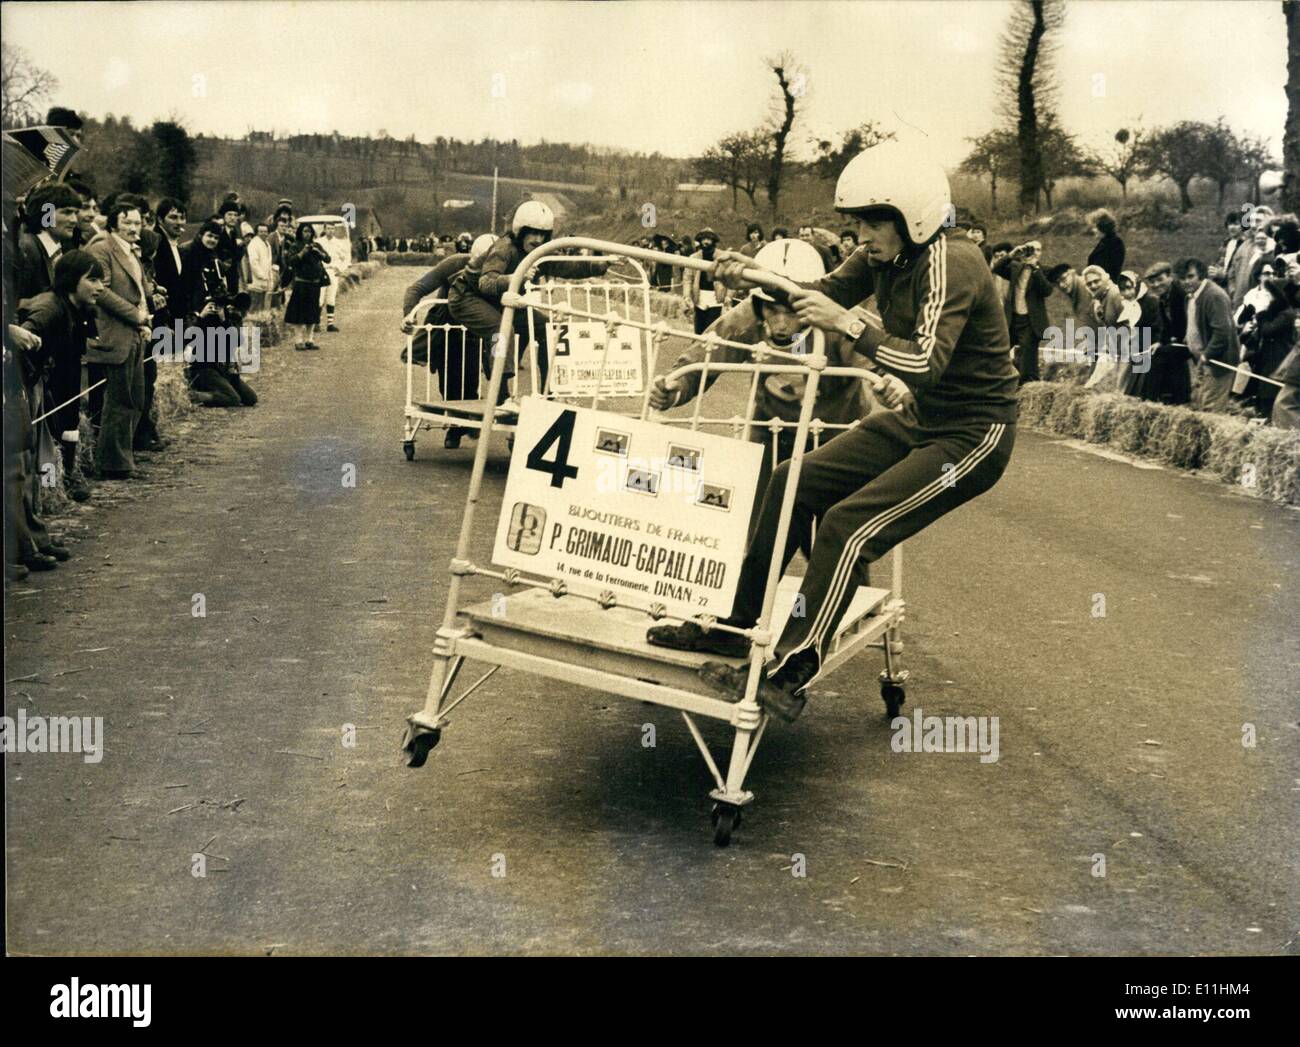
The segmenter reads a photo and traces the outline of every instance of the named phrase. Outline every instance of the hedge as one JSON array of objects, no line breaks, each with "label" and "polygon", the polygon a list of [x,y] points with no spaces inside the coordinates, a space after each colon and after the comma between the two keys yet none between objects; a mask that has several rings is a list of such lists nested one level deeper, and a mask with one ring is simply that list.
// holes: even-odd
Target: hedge
[{"label": "hedge", "polygon": [[1080,439],[1184,469],[1201,470],[1256,495],[1285,505],[1300,505],[1300,430],[1282,430],[1230,416],[1147,402],[1115,394],[1098,394],[1069,383],[1048,381],[1027,384],[1021,388],[1019,425]]}]

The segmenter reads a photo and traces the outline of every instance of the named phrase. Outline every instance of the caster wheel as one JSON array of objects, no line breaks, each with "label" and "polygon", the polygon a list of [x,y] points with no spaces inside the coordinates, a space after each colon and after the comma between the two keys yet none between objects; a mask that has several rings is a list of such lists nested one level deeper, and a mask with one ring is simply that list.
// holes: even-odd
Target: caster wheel
[{"label": "caster wheel", "polygon": [[895,684],[881,683],[881,695],[886,707],[887,716],[891,719],[899,715],[900,708],[905,703],[905,691],[903,687]]},{"label": "caster wheel", "polygon": [[412,461],[415,456],[415,442],[412,440],[405,440],[402,445],[403,452],[407,461]]},{"label": "caster wheel", "polygon": [[459,448],[461,444],[461,431],[454,429],[447,431],[444,437],[444,448],[450,450],[455,450]]},{"label": "caster wheel", "polygon": [[423,766],[427,760],[430,752],[440,742],[441,730],[437,728],[430,730],[422,729],[417,733],[408,725],[403,742],[403,751],[406,765],[411,768],[418,768]]},{"label": "caster wheel", "polygon": [[717,846],[724,847],[729,845],[732,833],[741,824],[742,818],[741,808],[731,804],[719,802],[714,805],[711,816],[714,827],[714,841]]}]

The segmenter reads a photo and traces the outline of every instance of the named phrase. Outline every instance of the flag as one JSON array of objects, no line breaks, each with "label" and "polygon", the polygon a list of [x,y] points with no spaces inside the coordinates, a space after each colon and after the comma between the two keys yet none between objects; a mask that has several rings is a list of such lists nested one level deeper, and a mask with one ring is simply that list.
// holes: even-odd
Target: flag
[{"label": "flag", "polygon": [[4,131],[5,138],[14,140],[45,165],[56,178],[61,178],[80,148],[65,128],[52,126],[37,126]]}]

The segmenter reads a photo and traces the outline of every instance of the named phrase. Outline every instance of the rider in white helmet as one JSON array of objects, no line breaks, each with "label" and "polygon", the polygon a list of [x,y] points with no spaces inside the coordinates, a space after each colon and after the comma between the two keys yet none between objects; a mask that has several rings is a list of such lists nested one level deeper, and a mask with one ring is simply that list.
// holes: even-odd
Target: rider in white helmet
[{"label": "rider in white helmet", "polygon": [[[904,411],[873,411],[860,425],[804,457],[785,557],[786,563],[817,519],[816,539],[800,591],[806,614],[791,618],[777,641],[758,697],[765,710],[792,721],[805,706],[805,689],[819,676],[827,647],[868,566],[894,546],[995,484],[1005,469],[1014,441],[1018,391],[1003,307],[980,249],[964,237],[947,237],[944,226],[953,214],[946,173],[932,158],[893,141],[873,147],[851,161],[837,183],[835,208],[857,220],[860,247],[841,267],[790,298],[802,322],[842,336],[886,374],[906,385],[914,398]],[[759,612],[789,469],[782,463],[768,486],[741,573],[731,624],[752,628]],[[701,669],[702,678],[735,701],[743,697],[747,666],[739,671],[726,663],[708,662]],[[692,622],[679,627],[673,646],[737,653],[718,631],[708,635]],[[731,286],[745,286],[742,262],[722,261],[715,278]],[[861,308],[874,290],[878,314]]]},{"label": "rider in white helmet", "polygon": [[[484,257],[497,238],[488,232],[473,240],[468,251],[451,255],[441,261],[407,288],[403,302],[403,334],[412,335],[411,350],[415,364],[428,364],[430,370],[438,374],[441,393],[446,400],[462,400],[477,399],[479,395],[479,375],[482,347],[477,337],[471,334],[462,339],[452,338],[450,358],[447,354],[447,334],[440,327],[455,323],[446,303],[452,281],[467,265]],[[423,320],[424,327],[418,330],[410,315],[417,304],[428,297],[441,300],[429,309]],[[477,435],[477,430],[454,428],[449,435],[453,439],[459,435]],[[401,359],[405,362],[406,352],[404,348]]]},{"label": "rider in white helmet", "polygon": [[[450,312],[456,322],[464,325],[483,342],[483,376],[485,381],[490,373],[492,345],[502,319],[501,297],[508,289],[511,277],[524,257],[551,238],[555,222],[551,209],[543,202],[530,200],[520,204],[512,217],[511,233],[498,239],[481,259],[472,260],[455,276],[450,289]],[[610,264],[610,260],[592,261],[568,260],[547,265],[548,273],[569,278],[580,278],[604,274]],[[533,339],[542,348],[538,359],[539,381],[545,386],[548,362],[545,346],[545,319],[536,310]],[[514,375],[514,361],[510,353],[502,357],[505,369],[498,398],[502,403],[509,395],[508,381]],[[526,311],[517,310],[514,320],[515,336],[522,348],[529,336]]]},{"label": "rider in white helmet", "polygon": [[[809,326],[800,320],[784,295],[761,287],[714,322],[705,331],[728,341],[756,345],[761,342],[784,352],[808,351]],[[757,392],[751,440],[764,446],[764,456],[756,495],[761,498],[774,465],[792,456],[805,383],[801,373],[764,375]],[[860,379],[823,375],[819,381],[814,418],[827,423],[848,424],[867,416],[875,403]],[[792,238],[766,243],[749,264],[768,269],[796,283],[810,283],[826,275],[822,258],[812,245]],[[650,406],[664,411],[689,402],[699,393],[700,375],[697,371],[669,383],[663,374],[656,379],[650,393]],[[863,361],[854,358],[851,342],[836,334],[825,339],[825,351],[834,366],[862,366]],[[711,359],[716,362],[752,362],[753,354],[729,345],[714,350]],[[696,342],[673,363],[671,371],[704,358],[704,345]],[[773,460],[773,432],[766,424],[775,418],[787,423],[777,433]],[[722,375],[714,371],[708,375],[708,387]],[[830,430],[822,436],[822,443],[834,436],[839,430]],[[650,635],[653,643],[658,633],[652,629]],[[806,449],[815,445],[811,437]]]}]

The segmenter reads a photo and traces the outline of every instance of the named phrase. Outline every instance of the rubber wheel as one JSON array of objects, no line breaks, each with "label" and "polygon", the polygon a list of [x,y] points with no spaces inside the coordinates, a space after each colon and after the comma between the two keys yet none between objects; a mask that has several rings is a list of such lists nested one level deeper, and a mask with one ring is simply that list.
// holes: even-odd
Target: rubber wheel
[{"label": "rubber wheel", "polygon": [[886,706],[887,716],[891,719],[899,715],[900,709],[906,699],[904,687],[895,684],[881,683],[881,696]]},{"label": "rubber wheel", "polygon": [[415,454],[415,442],[412,440],[405,440],[402,445],[403,452],[407,461],[411,461],[414,460]]},{"label": "rubber wheel", "polygon": [[441,730],[437,728],[430,730],[422,730],[416,733],[408,726],[403,743],[403,751],[407,766],[411,768],[419,768],[425,764],[432,749],[436,747],[440,740]]},{"label": "rubber wheel", "polygon": [[742,817],[741,808],[731,804],[719,802],[714,805],[711,816],[714,828],[714,843],[720,847],[727,847],[730,842],[732,833],[741,823]]},{"label": "rubber wheel", "polygon": [[453,450],[459,449],[461,442],[461,431],[456,429],[450,429],[445,433],[444,440],[444,449]]}]

